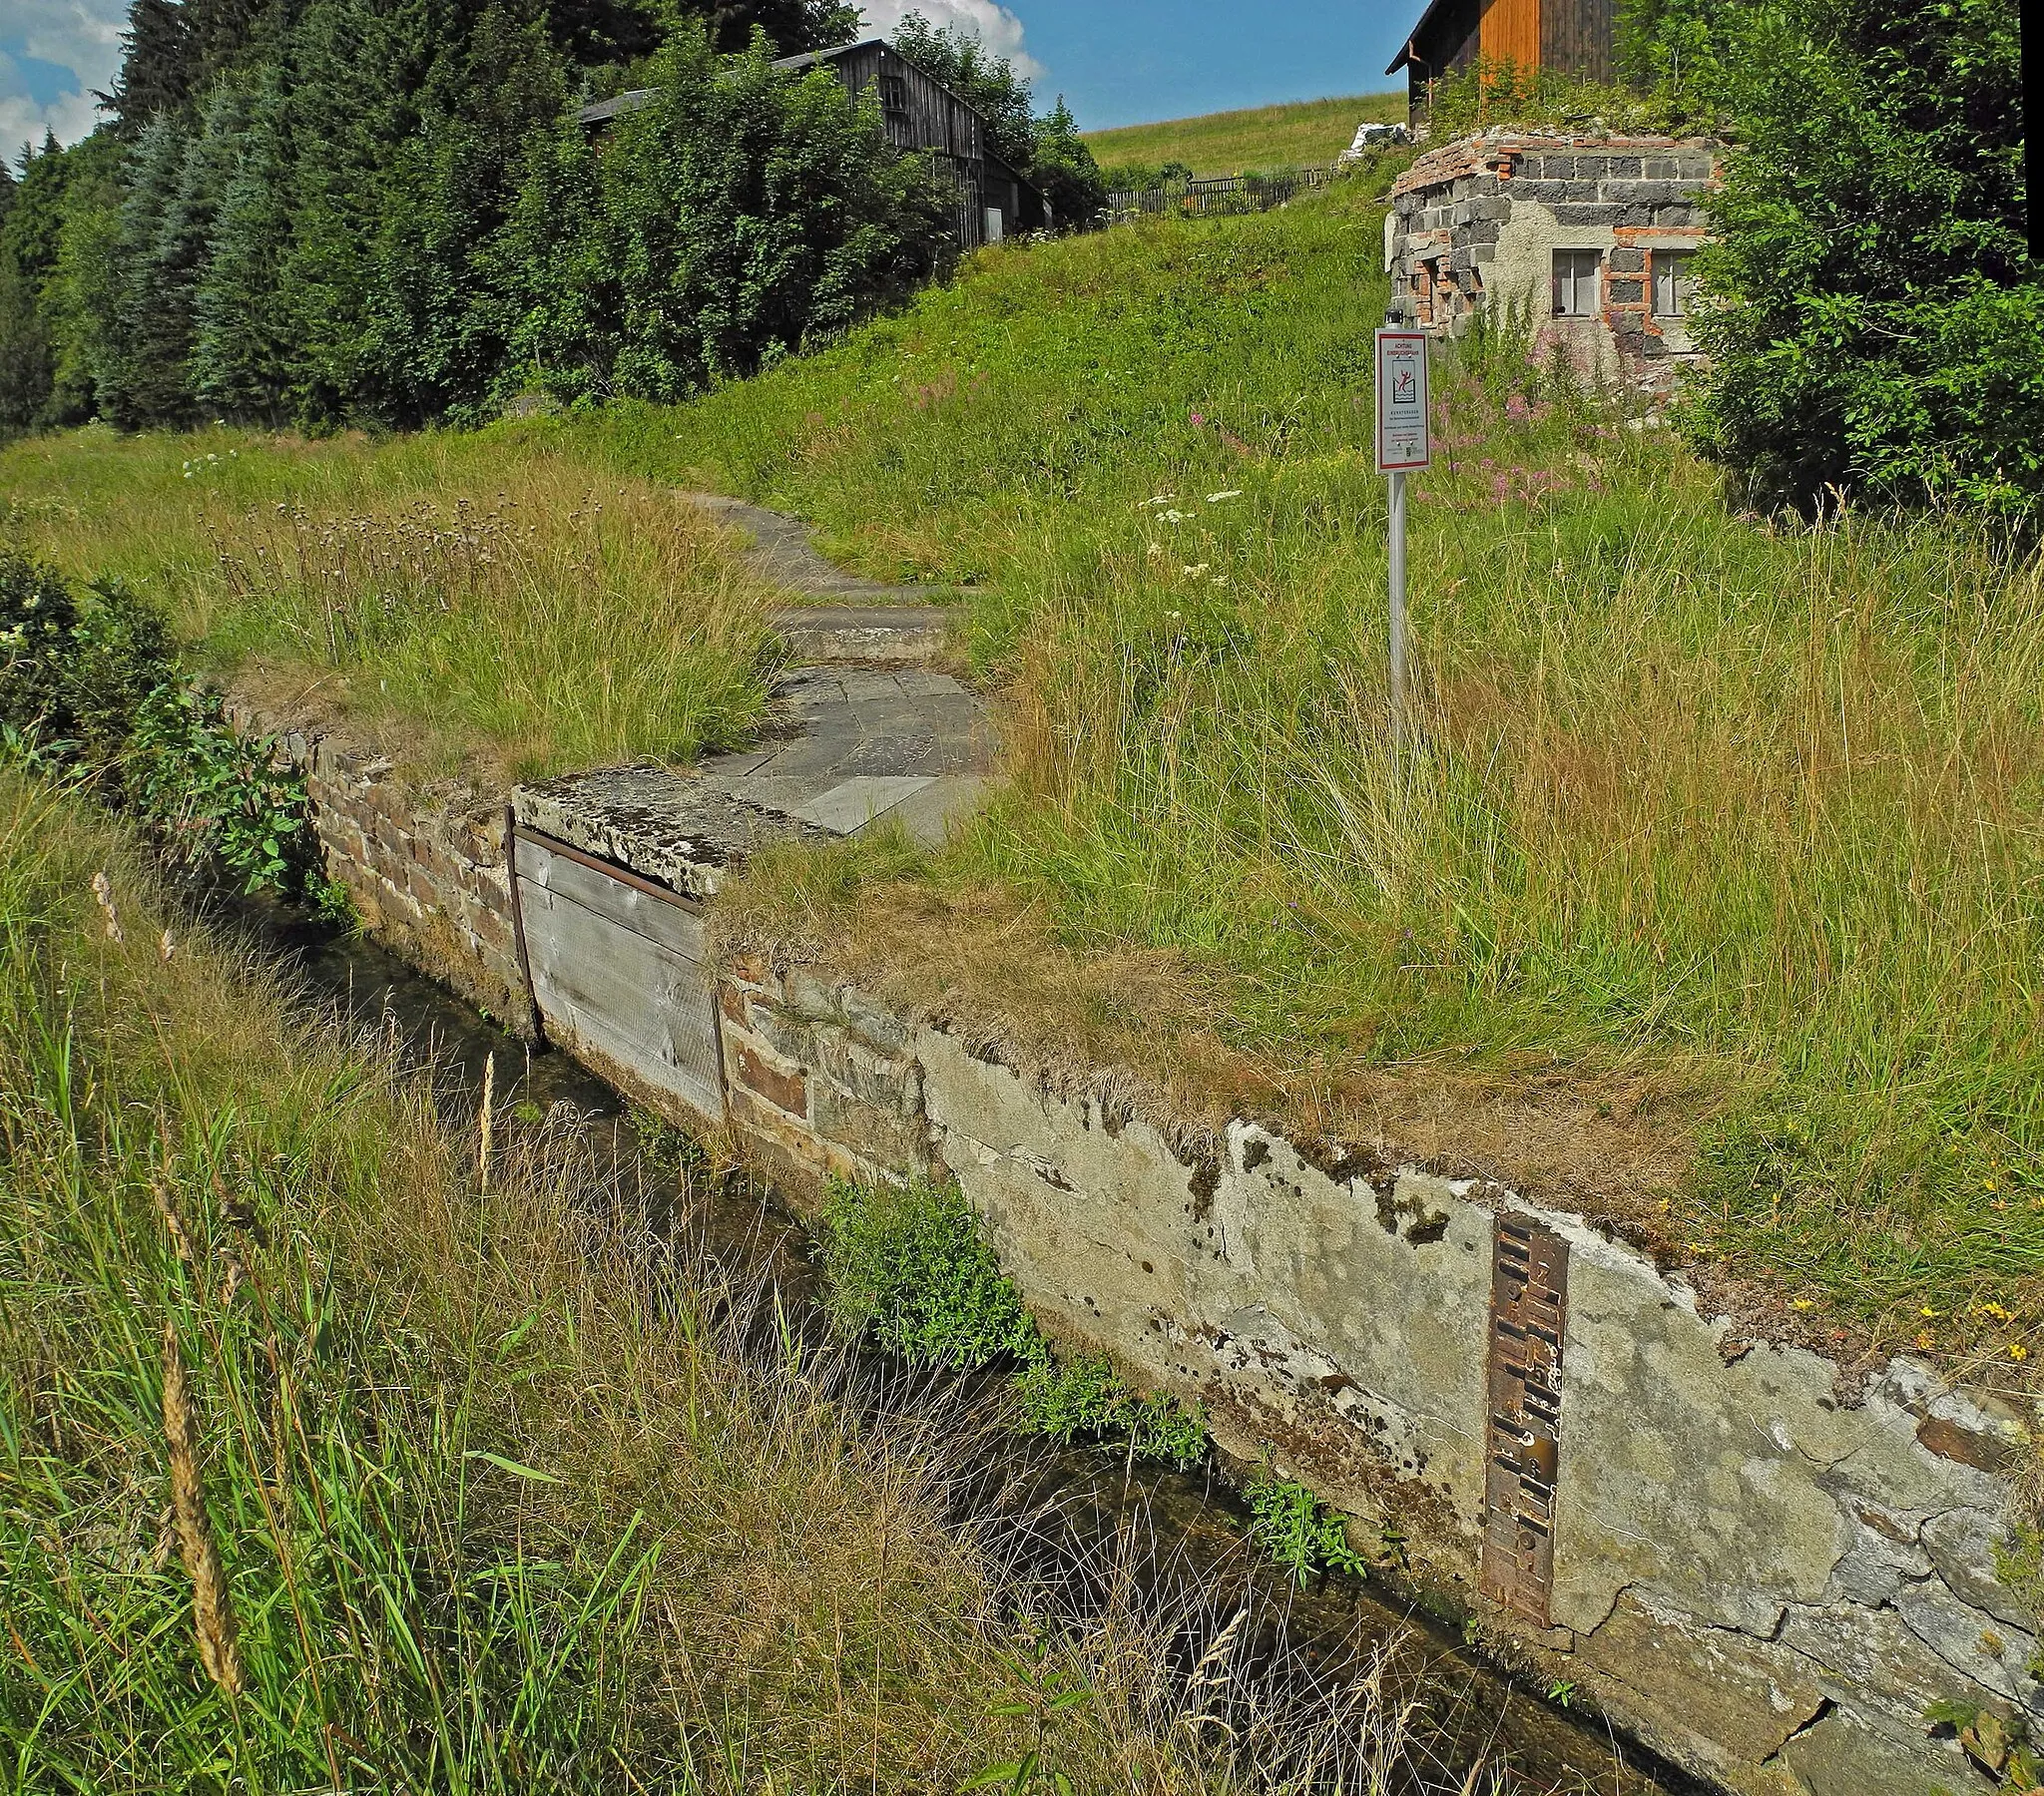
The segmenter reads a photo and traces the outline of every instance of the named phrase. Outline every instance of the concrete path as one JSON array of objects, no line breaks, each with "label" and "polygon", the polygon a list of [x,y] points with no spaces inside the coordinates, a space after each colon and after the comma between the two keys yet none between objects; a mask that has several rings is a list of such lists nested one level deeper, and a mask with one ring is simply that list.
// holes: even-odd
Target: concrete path
[{"label": "concrete path", "polygon": [[735,498],[687,491],[681,497],[747,539],[746,561],[753,571],[808,603],[780,612],[776,621],[804,664],[935,667],[952,660],[947,609],[929,601],[953,595],[954,588],[890,586],[840,571],[815,550],[803,521]]},{"label": "concrete path", "polygon": [[979,806],[988,787],[998,741],[986,702],[951,674],[932,669],[952,658],[946,610],[920,603],[932,589],[891,588],[847,575],[817,556],[800,521],[735,500],[690,493],[686,498],[752,539],[748,560],[763,576],[817,604],[783,611],[776,621],[801,661],[774,684],[777,723],[750,749],[708,757],[686,773],[650,766],[599,769],[522,787],[514,798],[523,824],[654,875],[695,896],[707,896],[745,856],[776,841],[822,842],[856,835],[883,818],[931,846]]}]

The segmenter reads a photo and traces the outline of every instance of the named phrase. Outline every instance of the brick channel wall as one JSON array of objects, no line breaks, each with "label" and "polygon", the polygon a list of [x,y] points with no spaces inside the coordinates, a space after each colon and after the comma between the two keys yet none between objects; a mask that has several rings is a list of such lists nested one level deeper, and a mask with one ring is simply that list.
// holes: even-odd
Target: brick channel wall
[{"label": "brick channel wall", "polygon": [[[1266,1452],[1368,1530],[1389,1522],[1408,1538],[1418,1581],[1473,1616],[1498,1649],[1572,1685],[1670,1757],[1749,1796],[1924,1796],[1966,1788],[1973,1776],[1953,1742],[1928,1737],[1928,1704],[1971,1699],[2044,1729],[2035,1614],[1996,1572],[2033,1419],[2028,1404],[1949,1386],[1921,1363],[1898,1357],[1856,1385],[1810,1351],[1744,1338],[1682,1282],[1582,1218],[1363,1149],[1298,1142],[1245,1120],[1198,1147],[1084,1098],[1062,1097],[828,974],[742,957],[692,992],[724,1076],[718,1116],[797,1196],[828,1175],[955,1178],[1032,1309],[1054,1337],[1111,1355],[1137,1384],[1203,1404],[1219,1444],[1247,1460]],[[502,800],[480,787],[416,792],[378,757],[303,731],[285,741],[306,768],[328,871],[353,894],[371,933],[505,1022],[530,1016],[514,927]],[[612,942],[590,934],[583,958],[607,965],[632,948],[630,906],[618,906]],[[612,999],[669,1016],[686,989],[631,985]]]},{"label": "brick channel wall", "polygon": [[[390,760],[337,734],[287,727],[276,733],[279,746],[304,775],[326,876],[346,891],[368,933],[516,1035],[533,1034],[533,1007],[519,957],[506,848],[509,814],[504,794],[463,782],[423,790],[399,775]],[[245,701],[230,700],[230,715],[251,733],[276,731],[276,724]]]},{"label": "brick channel wall", "polygon": [[[1643,1256],[1573,1216],[1547,1212],[1504,1189],[1302,1144],[1242,1122],[1208,1154],[1180,1149],[1147,1123],[1047,1094],[938,1029],[912,1027],[846,983],[741,959],[721,992],[732,1123],[754,1152],[801,1186],[830,1173],[951,1175],[984,1219],[1003,1263],[1054,1336],[1109,1353],[1141,1385],[1203,1403],[1222,1446],[1247,1459],[1265,1452],[1367,1528],[1388,1521],[1408,1537],[1418,1579],[1676,1760],[1753,1796],[1925,1796],[1969,1787],[1973,1774],[1952,1742],[1929,1738],[1925,1706],[1961,1697],[2044,1723],[2034,1618],[1994,1572],[2026,1421],[2012,1406],[1949,1389],[1915,1361],[1893,1360],[1855,1394],[1813,1353],[1743,1340]],[[1552,1275],[1545,1306],[1526,1281],[1529,1255]],[[1516,1318],[1521,1354],[1500,1353],[1499,1315]]]}]

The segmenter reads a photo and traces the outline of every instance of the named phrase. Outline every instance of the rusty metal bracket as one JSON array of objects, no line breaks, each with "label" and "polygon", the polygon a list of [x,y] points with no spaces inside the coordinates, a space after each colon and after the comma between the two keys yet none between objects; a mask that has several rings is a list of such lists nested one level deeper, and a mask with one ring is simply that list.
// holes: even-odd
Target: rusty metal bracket
[{"label": "rusty metal bracket", "polygon": [[1502,1213],[1496,1219],[1488,1371],[1489,1415],[1486,1476],[1486,1522],[1479,1586],[1486,1597],[1541,1628],[1550,1625],[1556,1485],[1561,1414],[1561,1380],[1569,1250],[1566,1239],[1527,1218]]}]

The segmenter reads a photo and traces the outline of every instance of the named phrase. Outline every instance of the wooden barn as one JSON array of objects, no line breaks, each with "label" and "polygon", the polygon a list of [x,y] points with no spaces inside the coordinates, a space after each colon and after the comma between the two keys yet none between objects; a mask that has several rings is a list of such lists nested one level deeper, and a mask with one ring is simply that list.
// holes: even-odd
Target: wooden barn
[{"label": "wooden barn", "polygon": [[[983,118],[971,105],[879,38],[780,60],[774,67],[798,75],[818,66],[826,68],[854,95],[874,94],[890,141],[903,154],[928,154],[939,177],[956,192],[956,238],[965,250],[1021,232],[1048,228],[1053,222],[1046,197],[991,152]],[[638,90],[583,108],[576,116],[585,129],[598,129],[621,114],[641,109],[653,99],[651,90]]]},{"label": "wooden barn", "polygon": [[1547,68],[1602,82],[1612,78],[1615,0],[1431,0],[1386,73],[1407,72],[1410,116],[1415,127],[1424,120],[1428,85],[1445,74],[1465,69],[1480,58],[1492,62],[1512,62],[1523,70]]}]

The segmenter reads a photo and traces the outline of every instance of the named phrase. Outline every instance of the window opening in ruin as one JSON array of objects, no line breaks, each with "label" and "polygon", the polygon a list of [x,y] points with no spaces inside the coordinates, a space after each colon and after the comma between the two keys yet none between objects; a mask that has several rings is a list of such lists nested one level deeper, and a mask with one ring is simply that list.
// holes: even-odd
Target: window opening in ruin
[{"label": "window opening in ruin", "polygon": [[1559,317],[1594,317],[1599,311],[1598,279],[1602,253],[1595,249],[1558,249],[1553,252],[1553,313]]},{"label": "window opening in ruin", "polygon": [[1677,318],[1689,315],[1694,290],[1694,276],[1691,270],[1693,252],[1689,250],[1657,250],[1652,253],[1653,288],[1653,310],[1656,317]]}]

